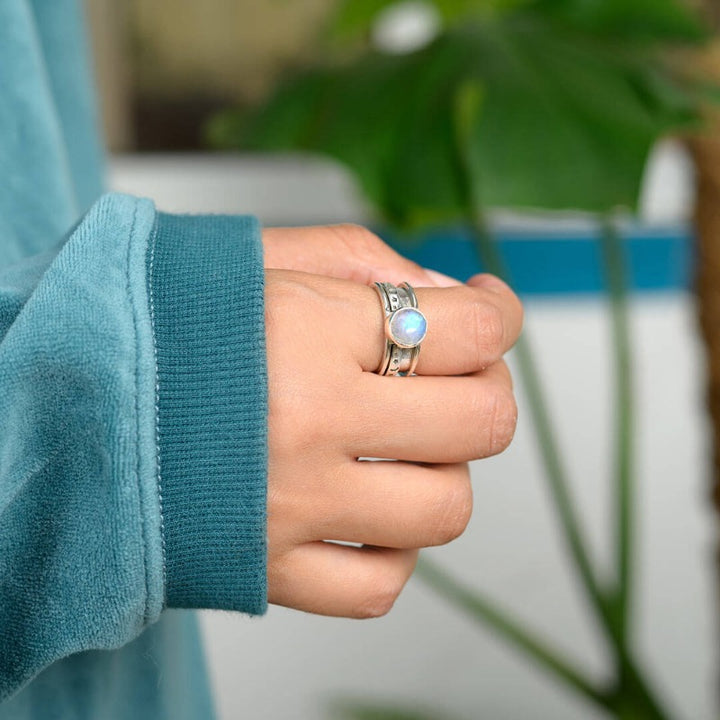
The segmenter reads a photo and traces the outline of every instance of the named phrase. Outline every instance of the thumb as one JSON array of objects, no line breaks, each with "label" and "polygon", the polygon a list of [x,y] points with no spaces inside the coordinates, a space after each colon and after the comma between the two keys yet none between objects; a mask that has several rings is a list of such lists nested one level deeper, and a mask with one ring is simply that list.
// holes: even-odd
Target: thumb
[{"label": "thumb", "polygon": [[461,285],[461,282],[439,272],[424,268],[393,250],[376,235],[360,225],[342,224],[336,225],[287,228],[268,228],[263,231],[266,267],[295,270],[350,280],[364,284],[369,284],[374,281],[387,281],[396,284],[407,280],[411,285],[440,287]]}]

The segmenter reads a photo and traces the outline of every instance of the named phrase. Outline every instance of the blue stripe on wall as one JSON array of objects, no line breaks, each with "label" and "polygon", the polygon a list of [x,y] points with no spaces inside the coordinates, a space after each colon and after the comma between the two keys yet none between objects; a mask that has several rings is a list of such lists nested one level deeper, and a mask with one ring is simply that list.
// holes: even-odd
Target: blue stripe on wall
[{"label": "blue stripe on wall", "polygon": [[[499,232],[497,238],[515,289],[521,294],[579,294],[598,293],[604,289],[602,256],[597,236],[590,232],[529,232]],[[655,230],[639,227],[628,229],[625,233],[625,243],[631,289],[638,292],[682,290],[690,288],[693,282],[694,253],[691,229],[685,225],[673,228]],[[473,248],[461,230],[445,230],[424,234],[422,242],[402,240],[391,233],[380,231],[381,236],[402,253],[419,263],[463,280],[482,270]]]}]

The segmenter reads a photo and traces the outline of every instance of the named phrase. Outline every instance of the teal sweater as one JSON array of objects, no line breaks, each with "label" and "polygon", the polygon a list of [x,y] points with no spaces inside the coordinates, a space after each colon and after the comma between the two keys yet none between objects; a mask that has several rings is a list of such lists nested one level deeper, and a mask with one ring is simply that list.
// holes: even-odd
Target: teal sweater
[{"label": "teal sweater", "polygon": [[1,0],[0,5],[0,717],[4,720],[59,719],[207,720],[213,715],[194,614],[173,608],[219,608],[261,614],[266,606],[265,558],[266,400],[262,250],[256,220],[239,216],[176,216],[158,213],[150,200],[102,192],[102,161],[77,0]]}]

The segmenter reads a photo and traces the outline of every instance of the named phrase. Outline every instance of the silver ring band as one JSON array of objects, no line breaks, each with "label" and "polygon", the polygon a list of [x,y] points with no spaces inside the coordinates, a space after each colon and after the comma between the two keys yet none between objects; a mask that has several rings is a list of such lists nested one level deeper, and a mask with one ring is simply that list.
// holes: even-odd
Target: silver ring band
[{"label": "silver ring band", "polygon": [[[377,371],[376,372],[381,375],[387,375],[391,359],[392,345],[387,339],[385,339],[383,357]],[[374,286],[379,296],[386,317],[393,312],[392,311],[389,298],[382,284],[375,281]]]}]

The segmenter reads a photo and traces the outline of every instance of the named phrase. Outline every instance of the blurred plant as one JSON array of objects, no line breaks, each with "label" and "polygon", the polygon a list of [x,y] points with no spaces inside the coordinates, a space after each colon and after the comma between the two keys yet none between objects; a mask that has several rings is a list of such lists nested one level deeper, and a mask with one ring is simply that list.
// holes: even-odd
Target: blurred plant
[{"label": "blurred plant", "polygon": [[[436,36],[424,47],[402,55],[373,51],[368,40],[378,13],[398,4],[397,0],[342,1],[333,28],[332,38],[344,48],[332,62],[292,78],[252,117],[230,111],[216,118],[210,128],[210,140],[217,146],[272,150],[303,150],[327,154],[348,166],[383,219],[404,230],[463,220],[486,268],[508,277],[490,233],[486,210],[491,207],[583,210],[598,216],[611,305],[616,393],[614,496],[615,571],[612,578],[601,577],[588,551],[526,335],[518,343],[515,353],[537,436],[551,495],[569,554],[590,606],[608,644],[613,662],[610,682],[600,684],[477,591],[464,586],[443,569],[423,559],[418,573],[441,595],[504,638],[569,687],[620,719],[668,720],[671,716],[649,683],[636,655],[632,631],[634,494],[631,361],[623,248],[614,217],[617,208],[636,209],[647,155],[660,136],[698,126],[700,104],[710,89],[686,70],[685,51],[707,38],[702,22],[677,0],[435,0],[431,4],[442,24]],[[389,711],[358,703],[344,712],[348,718],[391,718]],[[396,717],[421,717],[409,711]]]}]

